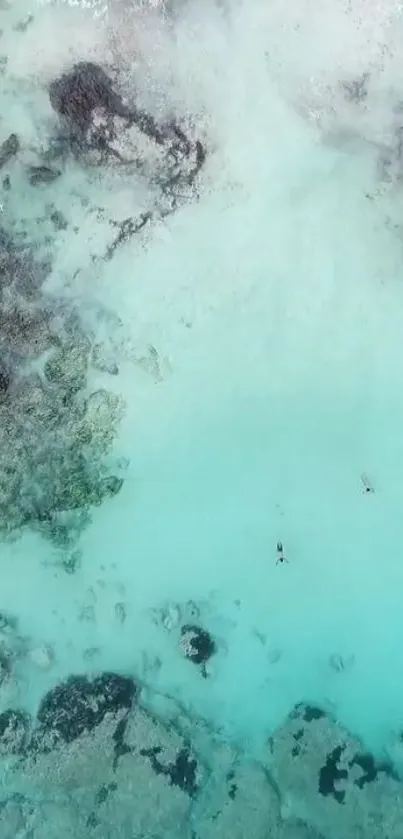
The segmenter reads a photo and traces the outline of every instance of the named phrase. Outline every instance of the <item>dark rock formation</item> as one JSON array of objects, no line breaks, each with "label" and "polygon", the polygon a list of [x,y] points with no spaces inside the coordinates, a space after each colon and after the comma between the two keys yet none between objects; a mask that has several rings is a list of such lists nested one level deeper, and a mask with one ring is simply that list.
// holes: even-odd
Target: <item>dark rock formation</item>
[{"label": "dark rock formation", "polygon": [[20,145],[18,137],[16,134],[12,133],[0,146],[0,169],[9,162],[9,160],[17,154],[20,148]]},{"label": "dark rock formation", "polygon": [[126,118],[130,118],[130,110],[124,105],[120,96],[115,92],[111,81],[103,69],[98,65],[92,62],[80,62],[51,83],[49,90],[50,101],[53,108],[59,115],[67,119],[70,124],[84,132],[89,126],[92,120],[94,110],[101,108],[112,114]]},{"label": "dark rock formation", "polygon": [[144,748],[140,750],[140,755],[149,758],[152,768],[157,775],[163,775],[169,778],[171,784],[178,787],[189,795],[194,796],[198,790],[197,777],[197,762],[186,747],[179,750],[174,761],[167,763],[159,761],[159,755],[164,751],[162,747],[156,746],[149,748]]},{"label": "dark rock formation", "polygon": [[47,693],[40,704],[37,715],[38,724],[33,741],[38,750],[51,748],[63,743],[67,744],[92,731],[102,722],[107,715],[119,715],[119,719],[130,711],[137,695],[137,686],[131,678],[112,673],[104,673],[93,679],[86,676],[72,676],[65,682],[58,685]]},{"label": "dark rock formation", "polygon": [[53,169],[47,166],[31,166],[28,171],[28,176],[29,182],[32,186],[47,185],[51,183],[55,180],[61,175],[61,171]]},{"label": "dark rock formation", "polygon": [[10,386],[11,377],[6,365],[0,359],[0,398],[5,395],[8,391]]},{"label": "dark rock formation", "polygon": [[342,782],[348,779],[348,773],[347,769],[339,768],[342,754],[344,750],[344,746],[339,745],[334,748],[326,756],[325,762],[319,772],[319,780],[318,785],[319,793],[323,796],[333,796],[338,803],[343,803],[345,798],[345,790],[338,788],[338,782]]},{"label": "dark rock formation", "polygon": [[[62,157],[71,152],[89,165],[115,164],[130,166],[132,171],[145,177],[160,187],[163,200],[159,209],[161,215],[167,215],[186,199],[191,198],[195,180],[206,160],[206,152],[199,139],[190,140],[178,121],[172,120],[162,124],[157,122],[152,115],[143,111],[133,104],[126,105],[106,72],[97,64],[90,62],[81,62],[65,72],[50,84],[49,93],[52,106],[59,116],[66,131],[66,135],[61,134],[54,141],[48,155],[49,159]],[[125,219],[125,230],[119,233],[116,244],[119,244],[140,230],[151,217],[151,212],[145,212],[136,219]],[[142,134],[149,139],[153,148],[150,158],[145,150],[139,151],[139,138]],[[154,155],[158,147],[157,161]]]},{"label": "dark rock formation", "polygon": [[[80,62],[51,83],[49,90],[50,101],[53,108],[66,122],[71,132],[87,142],[91,138],[93,144],[102,150],[112,138],[113,130],[111,118],[118,117],[131,124],[135,124],[142,132],[161,145],[166,139],[163,129],[159,128],[152,116],[134,107],[125,105],[120,95],[115,91],[112,81],[100,66],[92,62]],[[99,123],[95,131],[93,125],[95,112],[104,114],[104,123]],[[87,134],[92,128],[91,135]]]},{"label": "dark rock formation", "polygon": [[190,624],[184,624],[181,629],[180,648],[184,656],[189,660],[198,665],[204,665],[212,656],[216,651],[216,646],[215,642],[209,633],[204,629],[196,625]]}]

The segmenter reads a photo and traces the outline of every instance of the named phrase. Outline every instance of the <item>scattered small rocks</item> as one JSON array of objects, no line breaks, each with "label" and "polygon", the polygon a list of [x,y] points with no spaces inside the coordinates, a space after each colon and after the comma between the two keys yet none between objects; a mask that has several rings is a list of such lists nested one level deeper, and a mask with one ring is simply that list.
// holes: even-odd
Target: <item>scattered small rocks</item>
[{"label": "scattered small rocks", "polygon": [[170,604],[164,609],[162,613],[162,624],[165,630],[169,632],[178,627],[180,623],[181,619],[181,611],[179,606],[174,604]]},{"label": "scattered small rocks", "polygon": [[70,551],[62,555],[60,562],[61,566],[66,573],[70,575],[74,574],[81,568],[82,562],[82,554],[81,550],[75,549],[77,550]]},{"label": "scattered small rocks", "polygon": [[126,620],[127,614],[127,610],[125,604],[122,602],[117,602],[115,605],[114,610],[116,618],[117,619],[119,623],[124,624]]},{"label": "scattered small rocks", "polygon": [[198,621],[200,617],[200,608],[194,601],[190,600],[181,604],[168,602],[159,608],[151,611],[153,622],[157,625],[161,625],[166,631],[171,632],[177,630],[181,622],[188,623]]}]

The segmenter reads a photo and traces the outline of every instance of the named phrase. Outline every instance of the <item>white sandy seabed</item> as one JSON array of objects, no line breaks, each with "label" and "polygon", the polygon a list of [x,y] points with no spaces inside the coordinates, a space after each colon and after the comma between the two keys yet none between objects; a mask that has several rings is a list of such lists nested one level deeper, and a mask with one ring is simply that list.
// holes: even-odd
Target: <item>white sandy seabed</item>
[{"label": "white sandy seabed", "polygon": [[[17,4],[1,10],[1,52],[9,56],[0,91],[1,138],[16,130],[29,147],[53,118],[45,91],[48,81],[76,58],[107,56],[111,31],[123,60],[133,59],[145,101],[157,91],[198,116],[209,151],[198,200],[123,246],[110,262],[92,264],[88,251],[101,248],[103,230],[75,199],[78,191],[117,214],[129,215],[139,198],[130,180],[99,172],[91,177],[72,166],[60,183],[38,191],[23,187],[17,162],[13,189],[3,197],[3,210],[32,228],[50,196],[72,224],[54,241],[52,284],[67,287],[90,320],[100,308],[113,312],[126,349],[112,386],[124,395],[127,407],[114,452],[130,462],[121,493],[97,510],[81,539],[82,567],[72,576],[52,564],[52,546],[30,533],[1,549],[1,604],[18,617],[21,633],[54,650],[50,668],[21,665],[14,689],[19,703],[33,712],[44,690],[69,674],[88,670],[88,649],[95,649],[95,667],[137,675],[254,755],[297,702],[306,701],[327,708],[369,748],[379,751],[394,741],[403,725],[403,421],[401,185],[396,165],[388,182],[380,176],[380,160],[396,153],[395,118],[402,69],[393,49],[402,31],[397,4],[322,4],[319,10],[306,0],[293,9],[256,1],[234,8],[195,4],[177,9],[173,27],[159,9],[110,8],[98,17],[90,10],[49,5],[32,8],[33,20],[23,33],[12,28],[30,10]],[[219,648],[208,679],[180,655],[175,637],[154,620],[154,611],[193,600]],[[364,102],[348,102],[339,85],[369,71],[369,94]],[[148,354],[150,345],[158,352],[160,376],[133,360]],[[288,563],[277,564],[276,542],[281,540]],[[125,603],[126,621],[117,621],[115,603]]]}]

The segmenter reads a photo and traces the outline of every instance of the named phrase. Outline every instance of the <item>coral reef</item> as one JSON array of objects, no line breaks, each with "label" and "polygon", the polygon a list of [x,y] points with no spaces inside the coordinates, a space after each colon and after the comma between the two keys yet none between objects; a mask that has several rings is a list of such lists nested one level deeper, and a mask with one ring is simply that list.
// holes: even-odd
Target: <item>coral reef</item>
[{"label": "coral reef", "polygon": [[26,526],[30,526],[61,546],[71,543],[88,520],[90,508],[101,504],[120,490],[123,478],[107,473],[103,459],[111,447],[124,407],[119,395],[103,389],[91,393],[88,383],[92,348],[91,336],[85,333],[78,315],[73,306],[46,293],[42,287],[47,274],[46,266],[36,263],[29,248],[18,248],[3,228],[0,232],[0,326],[0,435],[2,455],[0,461],[0,534],[4,537],[13,536]]}]

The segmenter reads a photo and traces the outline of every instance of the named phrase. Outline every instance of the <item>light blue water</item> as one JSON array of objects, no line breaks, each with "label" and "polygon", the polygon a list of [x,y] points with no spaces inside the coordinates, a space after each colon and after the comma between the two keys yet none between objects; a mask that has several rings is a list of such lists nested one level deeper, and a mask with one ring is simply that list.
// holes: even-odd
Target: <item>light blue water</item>
[{"label": "light blue water", "polygon": [[[72,549],[62,551],[29,527],[2,545],[1,608],[16,618],[19,627],[1,640],[11,657],[11,671],[0,687],[0,711],[16,706],[35,714],[46,691],[72,674],[111,671],[135,678],[142,686],[142,703],[155,709],[162,727],[175,718],[176,731],[186,732],[209,772],[189,810],[136,764],[126,769],[103,768],[108,734],[50,758],[37,757],[33,793],[31,755],[3,760],[4,791],[0,822],[4,837],[185,837],[246,836],[286,839],[347,836],[400,837],[401,789],[368,784],[357,804],[353,781],[342,819],[333,798],[317,793],[319,769],[336,744],[360,738],[365,748],[392,758],[400,772],[403,714],[402,417],[401,311],[402,301],[401,191],[397,131],[399,10],[327,7],[325,12],[306,5],[292,11],[257,3],[222,11],[191,5],[178,10],[175,24],[162,9],[128,6],[120,2],[94,18],[94,10],[52,3],[33,9],[34,20],[23,33],[13,28],[29,9],[15,6],[0,9],[1,49],[8,58],[1,89],[1,142],[13,130],[20,135],[21,153],[4,168],[12,189],[3,188],[1,221],[53,260],[45,289],[77,305],[84,331],[104,342],[120,371],[116,376],[90,368],[86,393],[105,387],[125,399],[125,414],[102,464],[125,475],[121,492],[95,509]],[[27,184],[27,167],[35,163],[55,121],[46,95],[49,82],[76,59],[110,60],[112,54],[145,103],[191,112],[208,148],[199,199],[130,240],[109,262],[101,259],[112,237],[106,218],[121,219],[142,211],[154,194],[139,178],[69,162],[57,182],[35,190]],[[284,721],[298,702],[313,703],[334,716],[339,726],[313,733],[301,768],[283,752]],[[199,623],[210,632],[218,648],[208,665],[207,677],[181,654],[178,631],[185,621]],[[239,798],[222,793],[223,773],[233,759],[219,753],[214,733],[230,748],[239,749]],[[371,71],[370,91],[364,103],[345,102],[338,82]],[[172,731],[150,733],[143,718],[130,743],[175,746]],[[116,802],[91,821],[97,789],[116,783]],[[11,813],[10,794],[16,790],[32,797],[31,809]],[[266,738],[275,735],[271,781],[248,761],[270,764]],[[66,228],[55,233],[49,225],[50,203],[66,216]],[[65,573],[72,550],[81,552],[75,574]],[[310,777],[317,800],[302,785]],[[381,164],[390,159],[389,181]],[[62,427],[60,445],[70,431]]]}]

